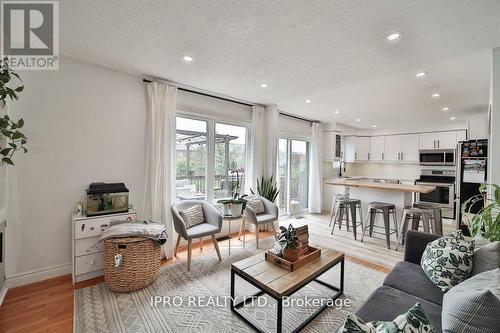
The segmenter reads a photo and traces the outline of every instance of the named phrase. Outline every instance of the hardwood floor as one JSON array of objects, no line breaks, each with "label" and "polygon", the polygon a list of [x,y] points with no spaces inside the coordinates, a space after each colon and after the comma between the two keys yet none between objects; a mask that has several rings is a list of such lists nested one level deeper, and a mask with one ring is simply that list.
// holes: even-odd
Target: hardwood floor
[{"label": "hardwood floor", "polygon": [[[8,333],[17,332],[72,332],[74,290],[103,282],[102,277],[80,283],[73,287],[70,274],[63,276],[8,290],[7,294],[0,309],[0,332]],[[327,215],[308,215],[303,219],[290,218],[280,221],[280,224],[286,226],[290,223],[308,224],[310,232],[310,243],[345,252],[347,259],[382,272],[388,272],[402,257],[402,253],[386,249],[384,239],[372,238],[365,238],[365,242],[355,241],[351,233],[343,230],[330,234]],[[203,242],[203,251],[200,251],[198,242],[193,244],[193,259],[215,249],[210,238]],[[162,265],[168,265],[178,261],[185,261],[187,256],[186,247],[180,247],[177,258],[162,261]],[[247,246],[251,246],[255,243],[253,234],[246,233]],[[232,246],[237,246],[237,232],[232,237]],[[270,232],[261,232],[260,238],[271,237]],[[227,240],[220,243],[221,253],[227,245]]]}]

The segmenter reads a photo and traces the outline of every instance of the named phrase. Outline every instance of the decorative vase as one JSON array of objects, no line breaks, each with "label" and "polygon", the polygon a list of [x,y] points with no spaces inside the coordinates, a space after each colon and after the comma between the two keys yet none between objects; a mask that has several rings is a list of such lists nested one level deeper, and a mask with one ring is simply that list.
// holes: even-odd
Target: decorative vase
[{"label": "decorative vase", "polygon": [[300,245],[299,243],[295,249],[288,248],[290,247],[285,247],[282,252],[283,258],[286,260],[293,262],[297,260],[300,254]]},{"label": "decorative vase", "polygon": [[234,204],[235,203],[231,204],[231,209],[230,207],[231,212],[230,215],[234,217],[238,217],[241,216],[242,212],[242,203]]}]

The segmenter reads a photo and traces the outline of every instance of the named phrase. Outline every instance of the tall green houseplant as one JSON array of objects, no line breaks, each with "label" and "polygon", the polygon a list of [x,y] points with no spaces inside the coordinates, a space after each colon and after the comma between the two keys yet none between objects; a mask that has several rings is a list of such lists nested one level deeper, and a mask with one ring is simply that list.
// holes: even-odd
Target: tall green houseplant
[{"label": "tall green houseplant", "polygon": [[[258,178],[257,181],[257,193],[262,197],[263,197],[272,202],[276,202],[275,201],[279,193],[279,191],[277,187],[277,183],[274,180],[274,176],[269,176],[271,177],[261,177],[260,182]],[[253,190],[254,189],[250,189],[251,193],[255,194]]]},{"label": "tall green houseplant", "polygon": [[[470,218],[468,222],[470,231],[473,237],[479,235],[488,239],[492,242],[500,240],[500,187],[495,184],[482,184],[479,188],[480,194],[473,197],[464,202],[461,208],[462,214],[469,213]],[[484,202],[484,207],[474,215],[471,214],[472,209],[481,202]],[[492,193],[490,196],[486,193]]]},{"label": "tall green houseplant", "polygon": [[[22,118],[18,120],[12,120],[7,114],[0,118],[0,165],[8,164],[9,165],[14,165],[12,157],[17,151],[22,150],[25,154],[27,151],[26,145],[28,138],[20,131],[24,125],[24,121]],[[0,60],[0,109],[3,109],[6,105],[6,99],[8,98],[13,101],[18,101],[18,93],[23,92],[24,86],[19,84],[22,82],[20,76],[11,69],[8,64],[7,59]],[[12,88],[12,79],[17,79],[18,83]]]}]

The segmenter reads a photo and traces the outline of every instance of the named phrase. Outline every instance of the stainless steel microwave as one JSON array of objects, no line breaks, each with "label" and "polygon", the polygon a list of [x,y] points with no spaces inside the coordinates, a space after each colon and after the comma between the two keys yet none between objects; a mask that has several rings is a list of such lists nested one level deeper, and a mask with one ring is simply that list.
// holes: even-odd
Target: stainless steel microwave
[{"label": "stainless steel microwave", "polygon": [[455,160],[456,150],[452,149],[432,149],[428,150],[420,150],[419,155],[420,165],[447,165],[451,166],[455,165]]}]

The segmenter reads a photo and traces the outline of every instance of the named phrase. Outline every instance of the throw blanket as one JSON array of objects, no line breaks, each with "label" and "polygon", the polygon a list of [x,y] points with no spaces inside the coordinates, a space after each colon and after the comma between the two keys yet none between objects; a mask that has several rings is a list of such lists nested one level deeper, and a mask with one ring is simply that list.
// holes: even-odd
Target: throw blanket
[{"label": "throw blanket", "polygon": [[105,230],[98,241],[103,241],[107,239],[115,238],[130,237],[134,237],[136,236],[149,238],[155,240],[159,245],[163,245],[167,239],[166,227],[161,224],[148,221],[143,222],[136,221],[132,222],[114,224]]}]

